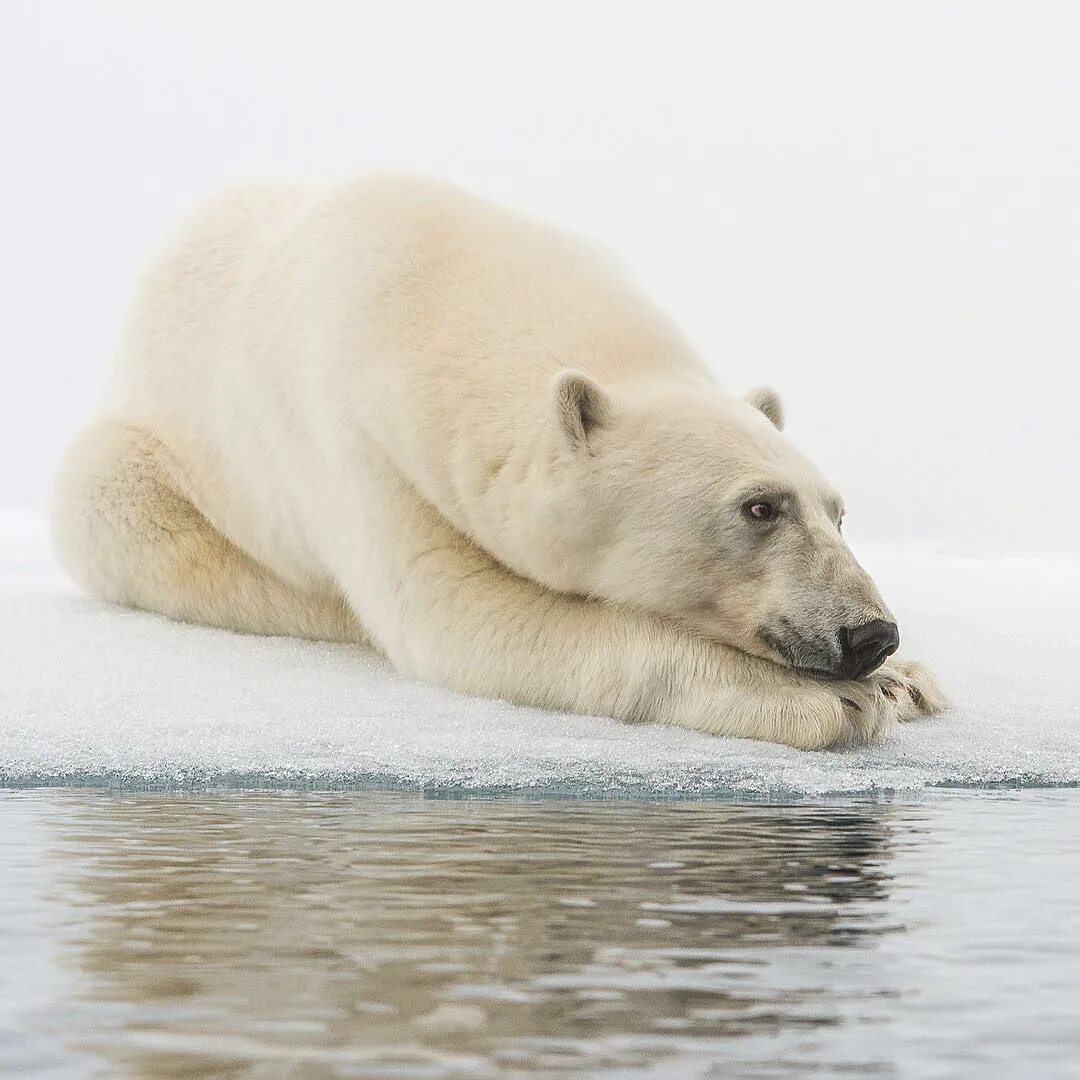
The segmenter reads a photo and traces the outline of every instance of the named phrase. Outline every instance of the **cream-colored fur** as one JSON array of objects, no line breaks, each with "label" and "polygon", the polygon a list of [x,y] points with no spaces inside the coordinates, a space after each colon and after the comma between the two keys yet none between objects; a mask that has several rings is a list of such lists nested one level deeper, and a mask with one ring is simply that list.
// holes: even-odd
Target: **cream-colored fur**
[{"label": "cream-colored fur", "polygon": [[[606,259],[578,241],[433,181],[385,175],[326,190],[252,188],[225,194],[188,222],[140,285],[105,414],[74,443],[62,470],[55,499],[54,534],[62,560],[84,588],[114,601],[235,630],[371,643],[402,672],[472,693],[541,706],[680,726],[813,748],[868,742],[902,719],[941,708],[941,691],[922,668],[892,661],[864,680],[827,680],[791,667],[833,663],[837,629],[889,614],[838,534],[839,498],[778,431],[783,412],[770,391],[743,401],[724,395],[687,343]],[[778,513],[764,526],[744,512],[758,491]]]}]

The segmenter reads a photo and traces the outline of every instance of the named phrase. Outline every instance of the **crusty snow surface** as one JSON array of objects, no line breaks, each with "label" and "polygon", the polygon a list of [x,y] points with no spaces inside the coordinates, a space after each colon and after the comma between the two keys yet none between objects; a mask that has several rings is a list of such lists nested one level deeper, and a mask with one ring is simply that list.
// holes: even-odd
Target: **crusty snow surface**
[{"label": "crusty snow surface", "polygon": [[385,785],[492,792],[676,796],[731,794],[800,795],[919,789],[937,785],[1080,784],[1080,563],[1063,559],[973,558],[922,551],[862,551],[864,559],[900,620],[905,655],[924,660],[941,675],[955,703],[946,716],[899,727],[881,747],[819,754],[653,726],[629,726],[607,719],[558,714],[465,697],[397,677],[376,657],[351,647],[237,635],[120,609],[80,596],[54,566],[40,521],[19,512],[0,512],[0,785],[95,783],[119,787],[245,786],[314,787]]}]

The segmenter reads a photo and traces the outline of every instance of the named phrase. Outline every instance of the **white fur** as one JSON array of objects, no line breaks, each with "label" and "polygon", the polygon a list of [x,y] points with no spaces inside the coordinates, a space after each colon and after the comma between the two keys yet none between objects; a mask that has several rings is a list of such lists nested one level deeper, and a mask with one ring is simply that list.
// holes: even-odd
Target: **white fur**
[{"label": "white fur", "polygon": [[[114,601],[237,630],[370,642],[403,672],[472,693],[537,705],[818,747],[869,741],[900,719],[940,707],[940,692],[922,669],[894,663],[861,682],[820,680],[781,665],[755,631],[777,613],[809,629],[887,611],[835,532],[836,495],[776,430],[783,416],[776,396],[762,391],[748,404],[723,395],[685,340],[601,255],[575,240],[433,181],[386,175],[327,190],[253,188],[223,195],[187,223],[141,283],[105,415],[75,442],[59,479],[54,516],[56,547],[81,585]],[[761,481],[798,493],[800,525],[768,559],[752,554],[733,503],[747,483]]]}]

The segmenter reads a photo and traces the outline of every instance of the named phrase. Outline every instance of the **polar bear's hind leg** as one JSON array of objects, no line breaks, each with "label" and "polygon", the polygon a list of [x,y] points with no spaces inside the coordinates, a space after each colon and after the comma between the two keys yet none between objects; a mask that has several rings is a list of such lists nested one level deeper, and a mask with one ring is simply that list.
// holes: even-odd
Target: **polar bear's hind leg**
[{"label": "polar bear's hind leg", "polygon": [[216,530],[181,491],[180,471],[165,444],[138,426],[115,421],[100,423],[84,431],[70,448],[59,477],[52,518],[54,541],[62,562],[74,579],[88,591],[112,602],[165,614],[171,618],[243,632],[343,641],[362,641],[361,629],[340,597],[329,590],[321,593],[298,590],[247,555]]}]

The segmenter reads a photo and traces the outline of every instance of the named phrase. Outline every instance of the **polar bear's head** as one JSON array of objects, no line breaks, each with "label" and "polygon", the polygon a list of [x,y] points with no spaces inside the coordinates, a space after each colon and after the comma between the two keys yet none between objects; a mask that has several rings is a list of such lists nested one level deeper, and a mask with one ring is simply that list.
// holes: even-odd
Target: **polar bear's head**
[{"label": "polar bear's head", "polygon": [[781,434],[783,418],[779,401],[771,391],[758,391],[743,400],[727,397],[711,385],[615,384],[605,387],[581,372],[566,369],[554,377],[550,390],[553,449],[542,509],[543,531],[552,541],[542,578],[551,586],[639,607],[677,620],[702,634],[780,663],[833,676],[860,677],[876,669],[898,645],[897,627],[871,579],[858,564],[841,535],[842,500],[821,474]]}]

